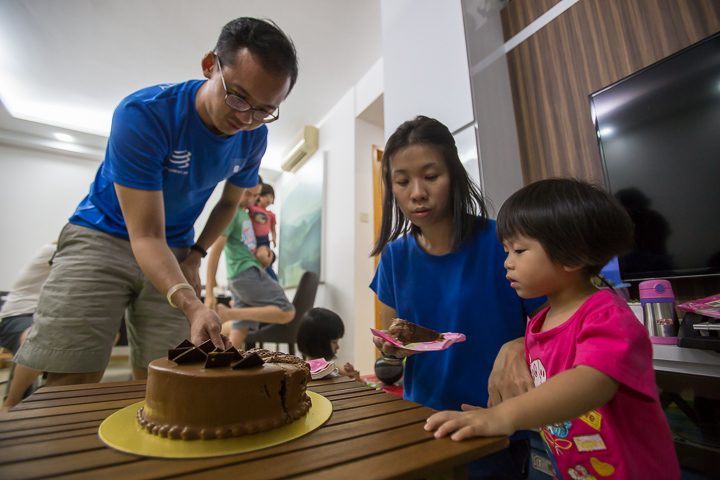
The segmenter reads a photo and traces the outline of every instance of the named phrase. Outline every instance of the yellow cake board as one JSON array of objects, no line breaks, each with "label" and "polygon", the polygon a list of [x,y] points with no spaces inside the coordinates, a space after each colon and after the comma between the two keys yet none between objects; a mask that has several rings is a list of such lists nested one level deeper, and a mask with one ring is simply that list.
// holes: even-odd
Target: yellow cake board
[{"label": "yellow cake board", "polygon": [[314,392],[306,391],[312,401],[312,406],[307,415],[290,424],[266,432],[224,439],[202,440],[174,440],[152,434],[141,428],[136,419],[136,413],[144,405],[144,401],[132,404],[112,414],[103,421],[99,428],[99,437],[106,444],[114,449],[133,454],[153,457],[170,458],[194,458],[222,456],[249,452],[278,445],[300,437],[320,427],[332,415],[332,404],[328,399]]}]

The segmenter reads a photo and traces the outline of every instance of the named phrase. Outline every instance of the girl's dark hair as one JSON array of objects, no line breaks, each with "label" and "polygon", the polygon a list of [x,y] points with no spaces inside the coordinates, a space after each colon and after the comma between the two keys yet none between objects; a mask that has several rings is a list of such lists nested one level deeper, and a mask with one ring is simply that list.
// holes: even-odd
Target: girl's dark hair
[{"label": "girl's dark hair", "polygon": [[274,188],[271,185],[263,183],[261,189],[259,197],[260,196],[264,196],[269,194],[273,195],[274,198],[275,196]]},{"label": "girl's dark hair", "polygon": [[633,247],[633,225],[629,216],[618,201],[599,187],[576,179],[556,178],[534,182],[517,191],[502,205],[497,218],[497,233],[500,241],[509,240],[519,235],[534,239],[540,243],[551,260],[565,266],[583,267],[590,276],[596,275],[614,256],[624,253]]},{"label": "girl's dark hair", "polygon": [[334,311],[319,307],[311,309],[303,315],[301,319],[297,336],[297,340],[298,348],[305,358],[323,358],[328,361],[332,359],[334,355],[331,346],[332,341],[342,338],[344,334],[344,326],[341,318]]},{"label": "girl's dark hair", "polygon": [[390,165],[392,158],[399,150],[412,145],[426,145],[437,150],[445,161],[450,179],[450,206],[453,218],[452,227],[451,245],[454,250],[470,236],[479,216],[483,224],[487,218],[487,209],[482,195],[478,187],[472,182],[460,160],[454,138],[448,128],[438,120],[424,116],[418,116],[411,120],[407,121],[400,125],[387,141],[381,162],[382,177],[384,192],[380,232],[370,256],[379,255],[387,244],[408,232],[417,236],[421,230],[411,223],[402,213],[393,196]]},{"label": "girl's dark hair", "polygon": [[289,75],[290,81],[289,94],[296,82],[298,75],[298,64],[296,51],[293,43],[287,35],[272,21],[246,17],[241,17],[227,23],[222,29],[215,48],[216,53],[224,65],[234,65],[235,55],[240,49],[247,48],[264,68],[272,73]]}]

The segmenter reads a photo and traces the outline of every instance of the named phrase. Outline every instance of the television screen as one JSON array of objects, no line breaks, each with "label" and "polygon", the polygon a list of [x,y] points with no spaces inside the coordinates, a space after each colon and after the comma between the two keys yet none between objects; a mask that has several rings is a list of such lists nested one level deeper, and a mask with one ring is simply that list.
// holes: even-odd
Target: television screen
[{"label": "television screen", "polygon": [[608,188],[627,210],[635,224],[635,245],[633,250],[619,259],[622,280],[712,275],[720,274],[720,32],[609,86],[591,95],[590,99]]}]

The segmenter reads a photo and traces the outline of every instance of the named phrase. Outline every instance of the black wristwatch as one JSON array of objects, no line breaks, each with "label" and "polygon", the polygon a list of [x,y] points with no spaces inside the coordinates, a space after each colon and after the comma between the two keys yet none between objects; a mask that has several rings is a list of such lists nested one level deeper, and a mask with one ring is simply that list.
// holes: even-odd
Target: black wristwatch
[{"label": "black wristwatch", "polygon": [[191,250],[194,250],[200,253],[201,257],[203,258],[207,256],[207,251],[202,247],[196,243],[191,246],[190,247]]}]

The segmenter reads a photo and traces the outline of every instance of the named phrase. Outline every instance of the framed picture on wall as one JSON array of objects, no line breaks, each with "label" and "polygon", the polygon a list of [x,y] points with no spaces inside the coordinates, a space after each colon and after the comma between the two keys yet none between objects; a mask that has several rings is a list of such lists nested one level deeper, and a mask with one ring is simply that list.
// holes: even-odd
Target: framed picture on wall
[{"label": "framed picture on wall", "polygon": [[321,274],[322,230],[322,208],[323,204],[325,175],[324,154],[314,156],[284,183],[281,193],[282,197],[279,221],[280,236],[278,262],[278,277],[282,288],[292,288],[297,286],[301,277],[306,270]]}]

